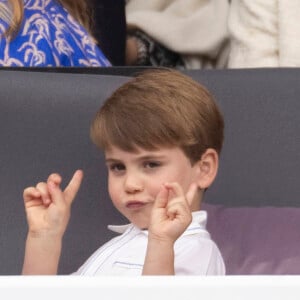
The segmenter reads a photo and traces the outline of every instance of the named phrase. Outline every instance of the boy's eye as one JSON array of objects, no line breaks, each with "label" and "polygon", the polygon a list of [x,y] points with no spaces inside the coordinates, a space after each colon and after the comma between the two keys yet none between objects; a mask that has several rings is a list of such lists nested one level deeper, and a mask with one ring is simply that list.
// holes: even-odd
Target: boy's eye
[{"label": "boy's eye", "polygon": [[145,169],[146,168],[152,169],[160,166],[161,164],[158,162],[152,161],[148,161],[150,162],[145,162],[144,165]]},{"label": "boy's eye", "polygon": [[113,171],[118,172],[125,170],[125,166],[123,164],[119,163],[114,163],[116,164],[112,164],[109,166],[109,170]]}]

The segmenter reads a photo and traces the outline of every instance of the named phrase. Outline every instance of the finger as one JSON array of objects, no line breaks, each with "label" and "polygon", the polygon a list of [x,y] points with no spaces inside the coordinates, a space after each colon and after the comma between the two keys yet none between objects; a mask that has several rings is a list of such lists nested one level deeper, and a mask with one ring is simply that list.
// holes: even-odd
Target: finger
[{"label": "finger", "polygon": [[[60,190],[60,185],[62,181],[62,179],[60,175],[56,173],[53,173],[48,177],[47,182],[47,187],[49,190],[49,183],[52,182],[52,184],[56,185]],[[52,201],[52,199],[51,198],[49,202],[47,199],[47,201],[43,203],[46,205],[50,205]]]},{"label": "finger", "polygon": [[51,174],[48,178],[47,182],[50,182],[51,181],[58,185],[60,185],[62,181],[62,179],[60,175],[56,173],[52,173],[54,174]]},{"label": "finger", "polygon": [[29,187],[25,189],[24,188],[23,194],[23,198],[25,202],[30,201],[36,198],[40,198],[41,196],[41,194],[39,190],[34,187]]},{"label": "finger", "polygon": [[165,186],[162,186],[159,192],[156,197],[154,204],[154,208],[165,208],[167,206],[168,202],[169,191],[168,190]]},{"label": "finger", "polygon": [[181,198],[176,198],[179,200],[174,201],[168,203],[167,208],[167,212],[170,213],[176,213],[176,214],[181,212],[184,213],[190,212],[190,209],[186,202],[182,201],[180,201]]},{"label": "finger", "polygon": [[186,200],[190,207],[193,204],[196,194],[198,190],[198,185],[196,183],[192,183],[189,188],[186,194]]},{"label": "finger", "polygon": [[167,211],[167,213],[166,213],[168,217],[168,218],[172,220],[176,218],[176,216],[178,213],[178,206],[176,205],[174,206],[168,206]]},{"label": "finger", "polygon": [[167,208],[167,214],[168,218],[172,220],[176,218],[181,220],[188,224],[191,222],[192,217],[190,209],[187,203],[185,202],[186,203],[178,201],[176,202],[168,205]]},{"label": "finger", "polygon": [[56,205],[58,205],[58,206],[63,204],[64,206],[64,196],[62,191],[60,187],[56,182],[49,180],[47,183],[47,185],[52,202]]},{"label": "finger", "polygon": [[177,182],[174,182],[170,183],[166,183],[165,185],[168,189],[168,190],[172,192],[173,193],[169,193],[169,203],[171,203],[178,200],[182,202],[182,201],[186,202],[186,201],[183,189],[182,190],[181,184],[180,186]]},{"label": "finger", "polygon": [[181,186],[176,182],[171,182],[173,183],[165,183],[166,188],[167,188],[173,192],[175,197],[179,197],[184,196],[184,192]]},{"label": "finger", "polygon": [[80,187],[83,177],[83,171],[81,170],[77,170],[74,174],[68,185],[65,189],[64,192],[65,201],[69,204],[71,204],[73,201]]},{"label": "finger", "polygon": [[39,191],[41,195],[41,198],[43,202],[45,205],[49,205],[51,202],[51,196],[50,196],[47,184],[45,182],[42,182],[38,183],[36,187]]}]

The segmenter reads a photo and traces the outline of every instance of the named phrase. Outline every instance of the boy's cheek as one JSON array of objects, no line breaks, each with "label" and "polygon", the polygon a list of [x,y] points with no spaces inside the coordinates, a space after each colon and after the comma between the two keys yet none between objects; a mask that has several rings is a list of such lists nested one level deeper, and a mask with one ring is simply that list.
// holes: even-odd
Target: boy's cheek
[{"label": "boy's cheek", "polygon": [[110,197],[113,203],[114,202],[115,202],[116,199],[115,198],[116,193],[117,195],[117,190],[116,185],[112,180],[108,180],[108,192]]}]

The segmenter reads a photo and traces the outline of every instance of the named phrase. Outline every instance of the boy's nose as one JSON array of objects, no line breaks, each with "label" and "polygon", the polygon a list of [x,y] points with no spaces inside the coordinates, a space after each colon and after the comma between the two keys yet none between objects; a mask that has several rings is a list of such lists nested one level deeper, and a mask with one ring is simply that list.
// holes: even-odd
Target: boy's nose
[{"label": "boy's nose", "polygon": [[138,178],[138,176],[130,174],[127,174],[127,175],[124,182],[124,188],[127,193],[134,193],[139,192],[143,190],[143,187],[142,180]]}]

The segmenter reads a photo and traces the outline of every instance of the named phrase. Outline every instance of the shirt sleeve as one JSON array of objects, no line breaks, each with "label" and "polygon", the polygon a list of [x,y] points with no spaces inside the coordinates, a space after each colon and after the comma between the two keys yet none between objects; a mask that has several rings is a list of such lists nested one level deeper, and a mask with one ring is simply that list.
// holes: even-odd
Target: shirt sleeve
[{"label": "shirt sleeve", "polygon": [[225,275],[225,267],[223,259],[221,254],[217,246],[211,239],[199,237],[197,234],[181,237],[175,244],[175,275]]},{"label": "shirt sleeve", "polygon": [[24,66],[28,67],[47,66],[54,66],[58,65],[58,59],[48,41],[44,37],[37,33],[35,33],[29,36],[22,36],[19,34],[9,43],[5,37],[0,42],[0,64],[6,66]]}]

